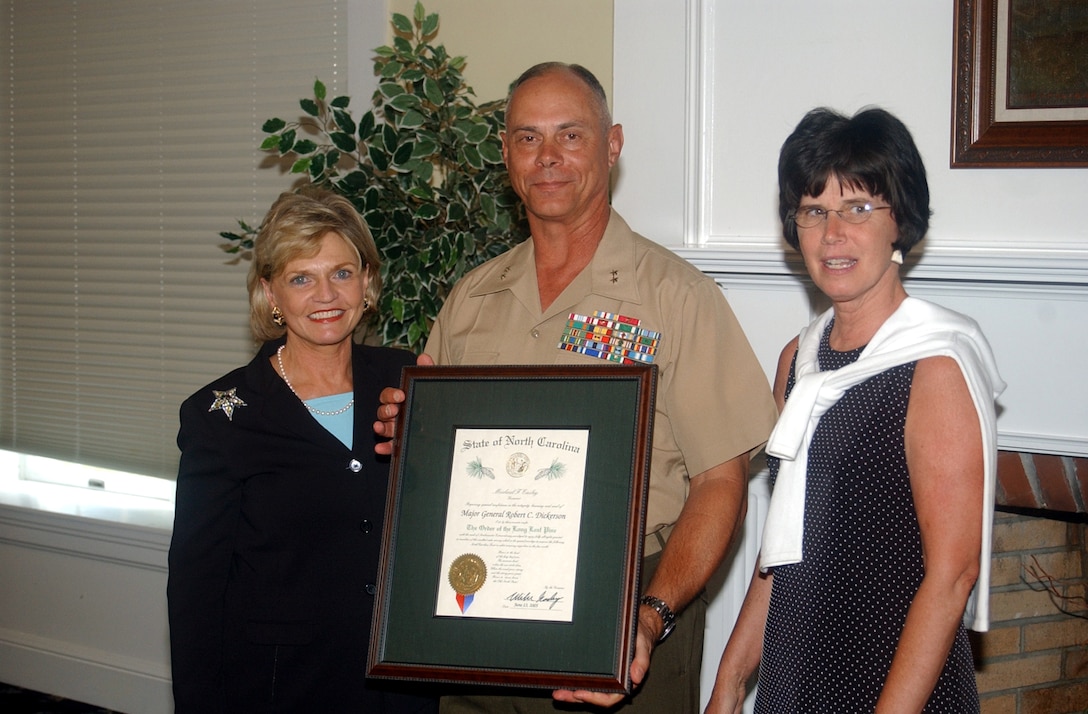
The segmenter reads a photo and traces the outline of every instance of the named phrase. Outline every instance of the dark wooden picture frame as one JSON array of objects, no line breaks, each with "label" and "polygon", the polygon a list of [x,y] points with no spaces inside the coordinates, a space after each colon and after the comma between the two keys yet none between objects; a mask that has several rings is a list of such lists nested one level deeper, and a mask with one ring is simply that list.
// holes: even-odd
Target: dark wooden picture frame
[{"label": "dark wooden picture frame", "polygon": [[995,121],[995,106],[1004,98],[996,96],[997,49],[998,3],[1010,0],[956,0],[955,17],[953,103],[951,168],[1048,167],[1088,167],[1088,120],[1041,121]]},{"label": "dark wooden picture frame", "polygon": [[[634,654],[638,595],[652,436],[657,367],[648,365],[600,366],[407,367],[401,375],[406,398],[399,420],[391,476],[367,675],[377,678],[554,689],[567,688],[629,693],[632,687],[629,670]],[[452,480],[456,431],[460,429],[576,429],[589,431],[576,561],[577,581],[570,622],[436,616],[437,593],[444,586],[441,559]]]}]

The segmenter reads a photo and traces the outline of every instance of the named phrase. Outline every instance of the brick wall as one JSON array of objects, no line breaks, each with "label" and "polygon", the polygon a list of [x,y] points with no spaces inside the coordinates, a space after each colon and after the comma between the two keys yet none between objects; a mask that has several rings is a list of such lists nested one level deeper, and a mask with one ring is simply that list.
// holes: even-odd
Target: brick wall
[{"label": "brick wall", "polygon": [[977,660],[977,678],[984,714],[1088,714],[1088,583],[1088,554],[1085,550],[1088,528],[1082,515],[1020,511],[1016,513],[1000,512],[995,517],[991,590],[991,631],[971,634]]},{"label": "brick wall", "polygon": [[1085,514],[1088,508],[1088,458],[1006,451],[998,451],[996,503],[1005,506]]}]

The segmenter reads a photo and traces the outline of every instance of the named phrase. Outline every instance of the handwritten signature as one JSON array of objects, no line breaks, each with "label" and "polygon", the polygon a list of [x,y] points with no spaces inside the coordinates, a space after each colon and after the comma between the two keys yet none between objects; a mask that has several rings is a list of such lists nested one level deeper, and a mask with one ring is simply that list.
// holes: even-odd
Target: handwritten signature
[{"label": "handwritten signature", "polygon": [[509,602],[520,603],[534,603],[547,604],[549,610],[553,609],[565,598],[556,591],[551,593],[545,590],[536,595],[528,592],[514,592],[506,596],[505,600]]}]

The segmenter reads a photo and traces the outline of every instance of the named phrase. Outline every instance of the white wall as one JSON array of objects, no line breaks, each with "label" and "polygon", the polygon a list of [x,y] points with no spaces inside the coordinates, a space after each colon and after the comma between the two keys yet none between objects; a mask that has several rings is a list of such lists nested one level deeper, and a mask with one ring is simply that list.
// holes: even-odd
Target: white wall
[{"label": "white wall", "polygon": [[[615,202],[648,235],[668,244],[695,243],[778,246],[775,170],[779,146],[807,109],[823,105],[848,113],[870,104],[883,106],[901,118],[912,131],[928,169],[935,214],[926,252],[957,246],[986,250],[1068,250],[1082,257],[1088,245],[1088,224],[1077,209],[1088,189],[1088,169],[949,169],[954,1],[874,2],[862,8],[846,0],[780,0],[767,4],[735,0],[688,0],[666,4],[649,0],[624,0],[615,6],[614,102],[616,119],[625,125],[626,142]],[[674,187],[685,185],[685,141],[691,132],[703,132],[709,166],[704,173],[711,203],[707,225],[683,230],[684,197],[674,197]],[[698,126],[700,103],[706,103],[706,121]],[[660,194],[666,188],[665,200],[645,201]]]},{"label": "white wall", "polygon": [[953,1],[873,2],[862,9],[844,0],[747,3],[736,0],[688,0],[665,7],[652,0],[625,0],[615,5],[614,107],[626,138],[614,203],[636,229],[681,253],[722,281],[769,374],[779,349],[813,312],[813,304],[796,275],[804,273],[778,235],[776,175],[777,154],[781,143],[807,110],[822,104],[849,114],[866,105],[881,105],[899,116],[911,129],[927,164],[934,212],[930,235],[912,254],[905,271],[909,290],[970,314],[981,323],[994,346],[1008,389],[999,401],[1001,448],[1088,455],[1088,382],[1079,379],[1073,362],[1088,346],[1088,222],[1079,208],[1088,194],[1088,169],[950,169]]},{"label": "white wall", "polygon": [[9,473],[0,473],[0,668],[0,681],[134,714],[168,714],[172,709],[165,589],[172,509],[169,503],[131,497],[112,497],[92,490],[15,481]]},{"label": "white wall", "polygon": [[[926,163],[935,213],[928,238],[914,251],[905,270],[907,290],[977,318],[992,343],[1008,388],[999,401],[1000,448],[1088,455],[1088,382],[1079,377],[1081,357],[1088,349],[1088,229],[1081,207],[1088,192],[1088,169],[949,169],[954,2],[948,0],[884,1],[860,5],[846,0],[751,2],[740,0],[621,0],[615,3],[613,108],[616,120],[625,126],[625,143],[613,203],[635,229],[672,248],[715,277],[724,289],[769,377],[773,375],[779,350],[824,304],[779,236],[776,177],[777,153],[784,139],[808,109],[825,105],[850,115],[865,105],[880,105],[899,116],[911,130]],[[744,568],[733,562],[713,582],[703,669],[703,698],[708,696],[717,664],[743,595]],[[757,547],[758,528],[746,528],[736,559],[743,564]],[[750,505],[749,520],[761,521],[764,506],[758,499]],[[752,497],[763,487],[756,479]]]}]

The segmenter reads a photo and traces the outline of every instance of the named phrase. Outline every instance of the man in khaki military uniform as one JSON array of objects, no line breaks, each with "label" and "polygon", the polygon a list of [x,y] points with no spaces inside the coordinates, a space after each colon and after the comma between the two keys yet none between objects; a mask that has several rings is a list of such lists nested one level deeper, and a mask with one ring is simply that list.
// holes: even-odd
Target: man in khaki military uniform
[{"label": "man in khaki military uniform", "polygon": [[[547,63],[528,69],[513,85],[507,109],[502,151],[515,190],[525,203],[532,238],[470,272],[454,287],[433,328],[421,364],[591,364],[613,356],[582,347],[567,323],[574,317],[603,323],[620,318],[633,323],[657,340],[637,359],[658,365],[659,371],[637,645],[630,675],[637,688],[621,712],[697,712],[705,607],[704,586],[724,557],[745,513],[749,455],[763,445],[777,416],[767,380],[719,287],[709,278],[665,248],[634,233],[609,204],[609,174],[623,147],[622,126],[612,124],[603,88],[592,74],[577,65]],[[560,689],[549,696],[495,695],[491,689],[478,695],[443,698],[443,713],[482,712],[555,712],[554,701],[610,707],[624,699],[622,695]],[[403,392],[387,389],[379,413],[378,432],[389,435]]]}]

